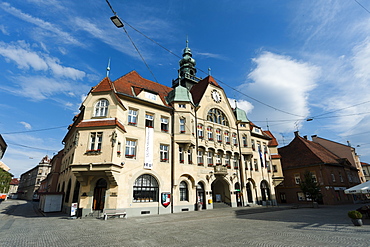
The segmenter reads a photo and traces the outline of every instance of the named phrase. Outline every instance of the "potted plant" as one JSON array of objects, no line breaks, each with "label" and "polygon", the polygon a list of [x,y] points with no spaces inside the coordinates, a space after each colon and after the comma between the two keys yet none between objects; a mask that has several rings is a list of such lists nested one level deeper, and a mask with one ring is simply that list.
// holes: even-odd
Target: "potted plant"
[{"label": "potted plant", "polygon": [[361,226],[363,225],[362,220],[362,214],[359,212],[355,210],[351,211],[350,212],[349,210],[348,215],[351,219],[352,223],[356,226]]}]

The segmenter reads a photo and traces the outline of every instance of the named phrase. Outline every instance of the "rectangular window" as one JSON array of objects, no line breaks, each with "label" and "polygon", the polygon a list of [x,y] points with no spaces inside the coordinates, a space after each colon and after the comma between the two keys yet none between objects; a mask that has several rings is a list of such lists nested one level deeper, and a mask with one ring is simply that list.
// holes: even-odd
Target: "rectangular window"
[{"label": "rectangular window", "polygon": [[179,108],[186,108],[186,105],[184,104],[179,104],[179,106],[178,104]]},{"label": "rectangular window", "polygon": [[236,146],[238,145],[237,140],[236,133],[233,133],[232,135],[233,141],[233,145]]},{"label": "rectangular window", "polygon": [[166,132],[168,132],[168,122],[169,122],[168,118],[161,117],[161,131]]},{"label": "rectangular window", "polygon": [[300,184],[301,181],[300,176],[299,174],[295,174],[294,176],[295,178],[295,182],[296,184]]},{"label": "rectangular window", "polygon": [[230,154],[227,153],[225,156],[225,165],[228,167],[230,167]]},{"label": "rectangular window", "polygon": [[207,130],[207,132],[208,140],[213,141],[213,134],[212,127],[208,127]]},{"label": "rectangular window", "polygon": [[180,127],[179,125],[180,129],[180,133],[185,133],[185,120],[186,119],[182,118],[180,120]]},{"label": "rectangular window", "polygon": [[212,151],[208,151],[207,158],[208,167],[209,166],[213,166],[213,157],[214,155]]},{"label": "rectangular window", "polygon": [[267,146],[266,144],[263,144],[263,150],[266,155],[268,153]]},{"label": "rectangular window", "polygon": [[273,165],[273,172],[276,173],[277,171],[277,166],[275,165]]},{"label": "rectangular window", "polygon": [[125,155],[126,158],[135,158],[136,154],[136,140],[126,140],[126,144]]},{"label": "rectangular window", "polygon": [[363,168],[363,173],[366,177],[367,173],[365,169],[364,170]]},{"label": "rectangular window", "polygon": [[193,163],[192,160],[192,149],[188,149],[188,164],[192,164]]},{"label": "rectangular window", "polygon": [[179,147],[179,161],[180,163],[184,163],[184,151],[182,147]]},{"label": "rectangular window", "polygon": [[247,171],[248,169],[248,164],[247,155],[243,155],[244,166]]},{"label": "rectangular window", "polygon": [[216,165],[222,165],[221,156],[221,154],[219,153],[217,153],[216,158]]},{"label": "rectangular window", "polygon": [[120,155],[121,153],[121,142],[118,142],[117,145],[117,154]]},{"label": "rectangular window", "polygon": [[155,127],[154,126],[154,116],[150,114],[146,114],[145,117],[146,121],[145,122],[145,126],[151,128]]},{"label": "rectangular window", "polygon": [[297,192],[297,196],[299,201],[305,201],[305,194],[302,192]]},{"label": "rectangular window", "polygon": [[101,132],[92,132],[90,135],[90,150],[88,151],[96,151],[100,152],[101,151],[102,143],[102,137],[103,133]]},{"label": "rectangular window", "polygon": [[160,144],[160,161],[163,162],[168,162],[168,145],[166,145]]},{"label": "rectangular window", "polygon": [[258,171],[258,164],[257,159],[254,159],[253,163],[254,161],[254,167],[255,171]]},{"label": "rectangular window", "polygon": [[312,177],[313,182],[317,183],[317,179],[316,174],[315,174],[312,172],[311,171]]},{"label": "rectangular window", "polygon": [[221,131],[222,130],[218,129],[216,131],[216,136],[217,142],[221,143],[222,142]]},{"label": "rectangular window", "polygon": [[226,144],[230,144],[230,141],[229,132],[225,131],[224,134],[225,142]]},{"label": "rectangular window", "polygon": [[246,126],[246,124],[240,124],[240,128],[241,127],[245,128]]},{"label": "rectangular window", "polygon": [[133,125],[136,126],[137,124],[137,111],[132,109],[129,109],[128,118],[128,123],[129,125]]},{"label": "rectangular window", "polygon": [[145,92],[145,97],[152,100],[156,100],[156,94],[149,92]]},{"label": "rectangular window", "polygon": [[203,125],[199,124],[197,128],[198,138],[203,139],[204,138]]},{"label": "rectangular window", "polygon": [[245,136],[242,137],[243,145],[245,147],[249,146],[247,144],[247,137]]},{"label": "rectangular window", "polygon": [[339,174],[340,182],[344,182],[343,177],[341,174],[342,173]]},{"label": "rectangular window", "polygon": [[252,146],[252,148],[255,152],[255,141],[253,140],[251,140]]},{"label": "rectangular window", "polygon": [[197,159],[198,165],[203,165],[203,150],[198,150],[197,155]]},{"label": "rectangular window", "polygon": [[336,181],[335,176],[332,172],[331,174],[332,182],[335,182]]},{"label": "rectangular window", "polygon": [[238,159],[237,155],[234,155],[233,163],[234,169],[238,169],[238,162],[236,161],[238,161],[237,157]]}]

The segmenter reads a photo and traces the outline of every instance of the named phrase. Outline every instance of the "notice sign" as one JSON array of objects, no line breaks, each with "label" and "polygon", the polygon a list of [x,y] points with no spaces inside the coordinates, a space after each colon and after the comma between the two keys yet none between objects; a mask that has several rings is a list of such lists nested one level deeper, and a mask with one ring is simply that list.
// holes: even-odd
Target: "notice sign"
[{"label": "notice sign", "polygon": [[75,216],[76,214],[77,209],[78,205],[78,203],[72,203],[71,206],[71,216]]},{"label": "notice sign", "polygon": [[144,169],[152,169],[153,165],[153,141],[154,129],[152,128],[146,127],[146,133],[145,150]]}]

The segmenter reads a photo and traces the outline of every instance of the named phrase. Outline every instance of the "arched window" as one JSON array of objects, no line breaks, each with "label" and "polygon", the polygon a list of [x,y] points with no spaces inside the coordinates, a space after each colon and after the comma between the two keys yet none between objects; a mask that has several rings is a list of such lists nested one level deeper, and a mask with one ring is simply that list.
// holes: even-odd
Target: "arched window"
[{"label": "arched window", "polygon": [[133,189],[133,201],[136,202],[158,202],[159,193],[159,189],[157,180],[152,176],[148,174],[144,174],[137,178],[134,184]]},{"label": "arched window", "polygon": [[93,116],[98,117],[103,117],[107,116],[108,111],[108,107],[109,103],[108,100],[104,99],[101,99],[96,103],[95,108],[95,115]]},{"label": "arched window", "polygon": [[229,124],[227,118],[224,113],[220,110],[216,108],[212,108],[208,113],[207,115],[207,119],[208,121],[223,125],[228,126],[229,126]]},{"label": "arched window", "polygon": [[186,183],[187,182],[182,181],[179,186],[180,192],[180,201],[187,201],[189,200],[188,197],[189,199],[188,194],[188,187]]}]

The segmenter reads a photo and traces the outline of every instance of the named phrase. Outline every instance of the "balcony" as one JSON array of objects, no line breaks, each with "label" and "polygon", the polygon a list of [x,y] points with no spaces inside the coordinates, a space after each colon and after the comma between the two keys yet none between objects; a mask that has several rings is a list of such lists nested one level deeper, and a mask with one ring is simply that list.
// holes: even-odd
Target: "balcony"
[{"label": "balcony", "polygon": [[122,167],[123,169],[123,165],[119,164],[109,163],[101,163],[95,164],[91,163],[89,164],[74,164],[70,165],[72,173],[76,176],[77,180],[83,185],[87,185],[88,184],[88,180],[90,176],[98,176],[105,177],[109,180],[111,184],[116,186],[119,184],[117,183]]},{"label": "balcony", "polygon": [[216,165],[214,168],[214,174],[217,175],[222,175],[224,176],[228,174],[228,172],[227,167],[225,167],[220,165]]}]

